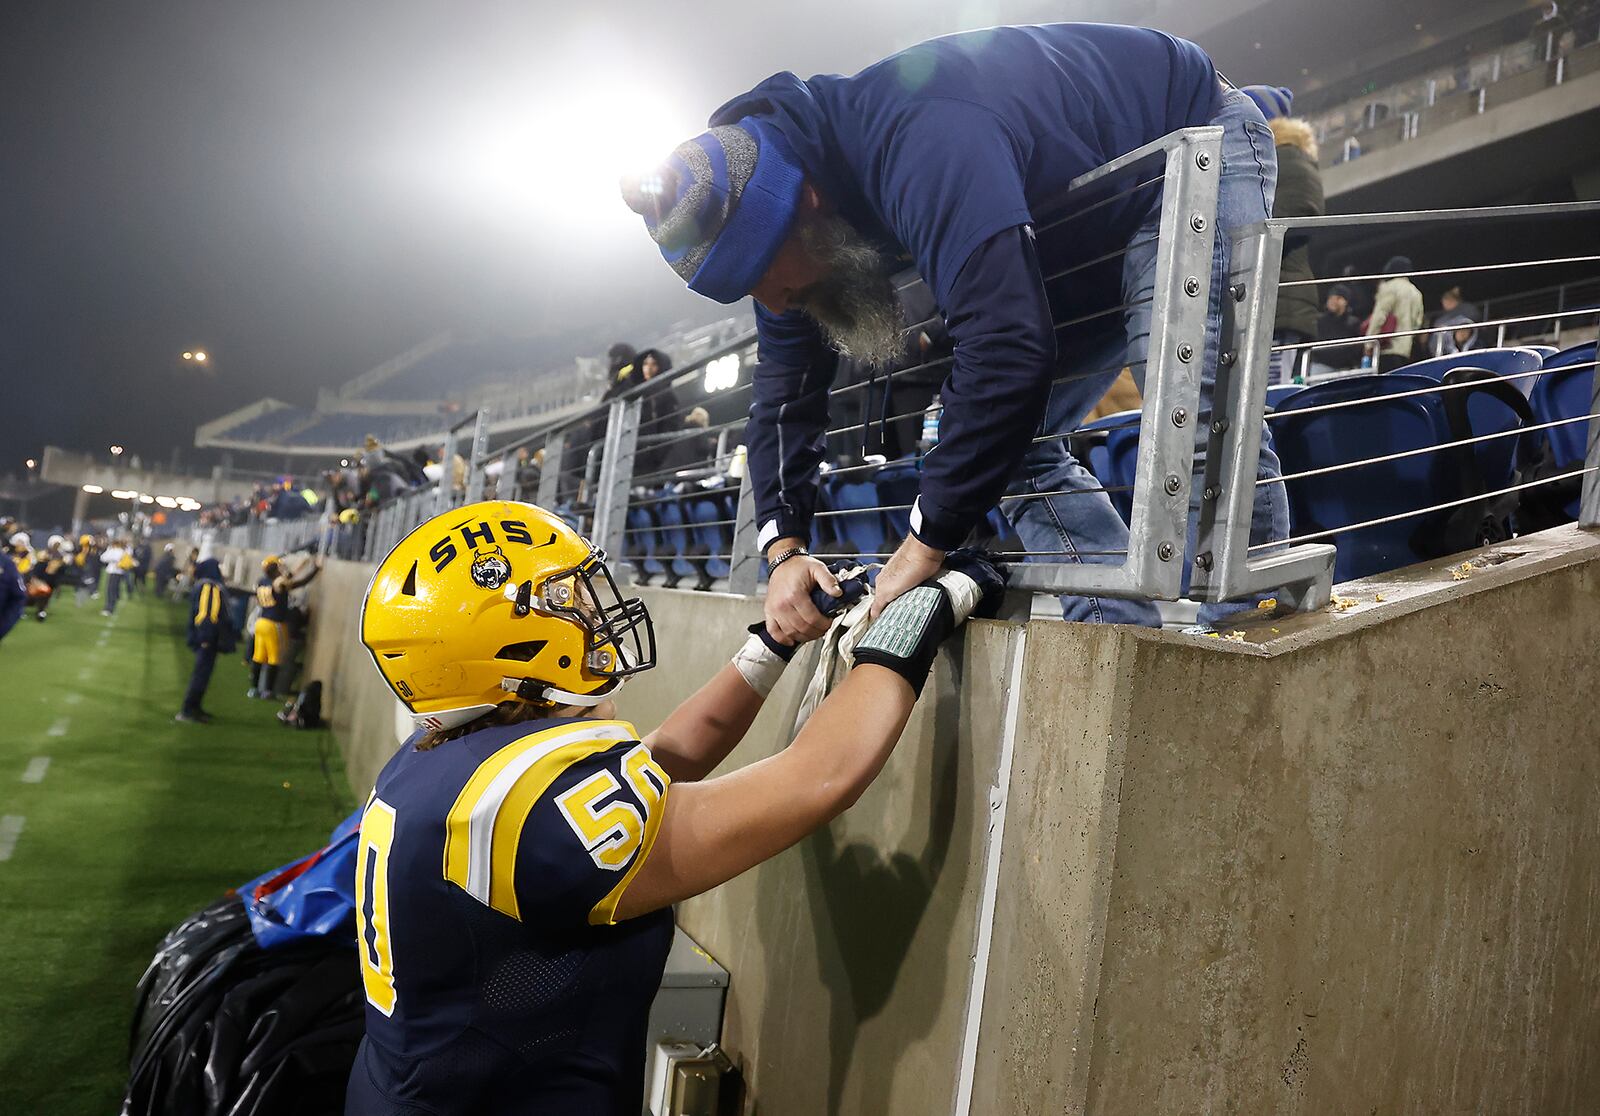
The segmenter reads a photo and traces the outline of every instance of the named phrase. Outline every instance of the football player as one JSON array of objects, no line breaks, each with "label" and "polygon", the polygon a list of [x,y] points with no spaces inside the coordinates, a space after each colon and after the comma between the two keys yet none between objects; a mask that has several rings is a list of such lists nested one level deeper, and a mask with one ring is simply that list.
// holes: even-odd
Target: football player
[{"label": "football player", "polygon": [[37,554],[27,574],[27,586],[30,606],[34,608],[36,621],[43,622],[47,616],[47,610],[63,572],[67,569],[71,546],[61,535],[51,535],[47,541],[46,547]]},{"label": "football player", "polygon": [[401,541],[379,565],[362,607],[361,636],[381,674],[410,713],[417,729],[380,773],[363,813],[355,886],[367,1027],[347,1092],[346,1116],[491,1113],[535,1116],[635,1116],[641,1112],[647,1021],[673,935],[672,903],[709,890],[787,848],[847,809],[877,776],[900,734],[940,645],[1003,581],[983,560],[952,555],[952,566],[892,604],[856,648],[856,665],[783,752],[716,779],[704,779],[743,737],[792,653],[757,624],[730,663],[648,735],[616,718],[612,699],[626,678],[656,665],[652,622],[642,599],[622,599],[602,554],[554,515],[528,504],[486,501],[438,516]]},{"label": "football player", "polygon": [[72,562],[75,573],[75,603],[80,606],[85,599],[92,599],[98,596],[101,567],[99,560],[100,548],[93,536],[87,533],[80,534]]},{"label": "football player", "polygon": [[302,576],[291,576],[284,570],[281,558],[270,556],[262,561],[263,574],[255,590],[260,611],[253,630],[252,669],[252,684],[246,695],[253,698],[274,699],[275,669],[286,661],[289,648],[287,627],[289,596],[291,592],[309,583],[321,569],[321,558],[316,559]]}]

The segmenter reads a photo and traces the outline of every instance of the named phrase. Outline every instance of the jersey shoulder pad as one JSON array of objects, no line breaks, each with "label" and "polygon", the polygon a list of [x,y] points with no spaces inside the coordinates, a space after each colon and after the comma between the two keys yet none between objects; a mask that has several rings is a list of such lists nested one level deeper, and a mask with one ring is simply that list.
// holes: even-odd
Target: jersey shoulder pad
[{"label": "jersey shoulder pad", "polygon": [[481,761],[456,798],[446,819],[443,876],[489,907],[520,921],[554,925],[613,923],[615,907],[652,847],[670,781],[629,723],[618,721],[574,721],[520,735]]}]

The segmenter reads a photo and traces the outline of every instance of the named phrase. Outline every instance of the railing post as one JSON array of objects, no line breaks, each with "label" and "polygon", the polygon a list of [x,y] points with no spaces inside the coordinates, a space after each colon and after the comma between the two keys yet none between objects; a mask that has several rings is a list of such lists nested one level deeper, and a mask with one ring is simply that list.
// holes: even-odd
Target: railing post
[{"label": "railing post", "polygon": [[1221,129],[1193,129],[1168,151],[1153,286],[1143,405],[1126,564],[1130,586],[1143,596],[1175,600],[1181,590],[1200,399],[1221,170]]},{"label": "railing post", "polygon": [[592,538],[613,562],[613,570],[623,566],[625,529],[642,400],[636,396],[630,399],[618,399],[612,403],[607,423],[599,477],[594,496],[594,521]]},{"label": "railing post", "polygon": [[566,438],[566,430],[564,428],[549,435],[546,441],[535,502],[541,507],[547,510],[553,510],[558,502],[558,489]]},{"label": "railing post", "polygon": [[1327,544],[1295,546],[1250,561],[1249,542],[1255,503],[1267,382],[1285,232],[1269,222],[1247,231],[1235,239],[1228,293],[1235,295],[1235,339],[1223,338],[1223,348],[1234,347],[1234,361],[1220,361],[1215,387],[1190,588],[1191,597],[1212,602],[1235,600],[1265,591],[1278,591],[1283,603],[1301,611],[1320,607],[1330,600],[1335,549]]},{"label": "railing post", "polygon": [[453,424],[446,432],[441,465],[441,475],[436,488],[434,514],[440,514],[454,505],[453,463],[456,453],[456,435],[455,428]]},{"label": "railing post", "polygon": [[480,408],[477,413],[471,445],[466,481],[465,503],[469,504],[478,502],[482,499],[484,488],[484,477],[483,473],[488,441],[488,408]]},{"label": "railing post", "polygon": [[729,591],[736,595],[755,596],[758,586],[762,556],[757,545],[757,535],[755,498],[747,462],[741,473],[729,576]]}]

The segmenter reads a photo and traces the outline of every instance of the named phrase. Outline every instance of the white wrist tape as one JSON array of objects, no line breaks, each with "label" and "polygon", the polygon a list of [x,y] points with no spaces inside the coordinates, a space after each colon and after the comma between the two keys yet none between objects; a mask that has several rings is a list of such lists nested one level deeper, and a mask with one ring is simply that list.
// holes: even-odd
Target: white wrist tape
[{"label": "white wrist tape", "polygon": [[769,696],[784,672],[787,662],[767,647],[758,635],[751,634],[731,660],[732,664],[754,691],[764,699]]},{"label": "white wrist tape", "polygon": [[969,576],[955,570],[945,569],[933,579],[948,593],[957,627],[968,619],[981,601],[982,593],[977,583]]}]

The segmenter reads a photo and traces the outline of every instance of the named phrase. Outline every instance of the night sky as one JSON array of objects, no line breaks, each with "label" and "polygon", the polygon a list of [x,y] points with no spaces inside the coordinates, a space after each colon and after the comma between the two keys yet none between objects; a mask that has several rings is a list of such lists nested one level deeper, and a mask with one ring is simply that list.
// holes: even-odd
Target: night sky
[{"label": "night sky", "polygon": [[[927,3],[923,0],[818,0],[805,6],[730,2],[585,4],[313,0],[6,0],[0,7],[0,331],[0,474],[17,471],[47,443],[100,451],[118,441],[151,463],[192,445],[194,426],[268,394],[299,404],[444,328],[593,334],[597,348],[614,335],[642,339],[673,319],[720,317],[721,309],[683,291],[614,191],[618,173],[650,163],[698,129],[714,106],[776,70],[851,72],[889,52],[934,34],[1000,22],[1112,17],[1190,32],[1200,8],[1225,16],[1253,7],[1244,0]],[[211,374],[198,374],[179,354],[197,347],[214,354]]]}]

